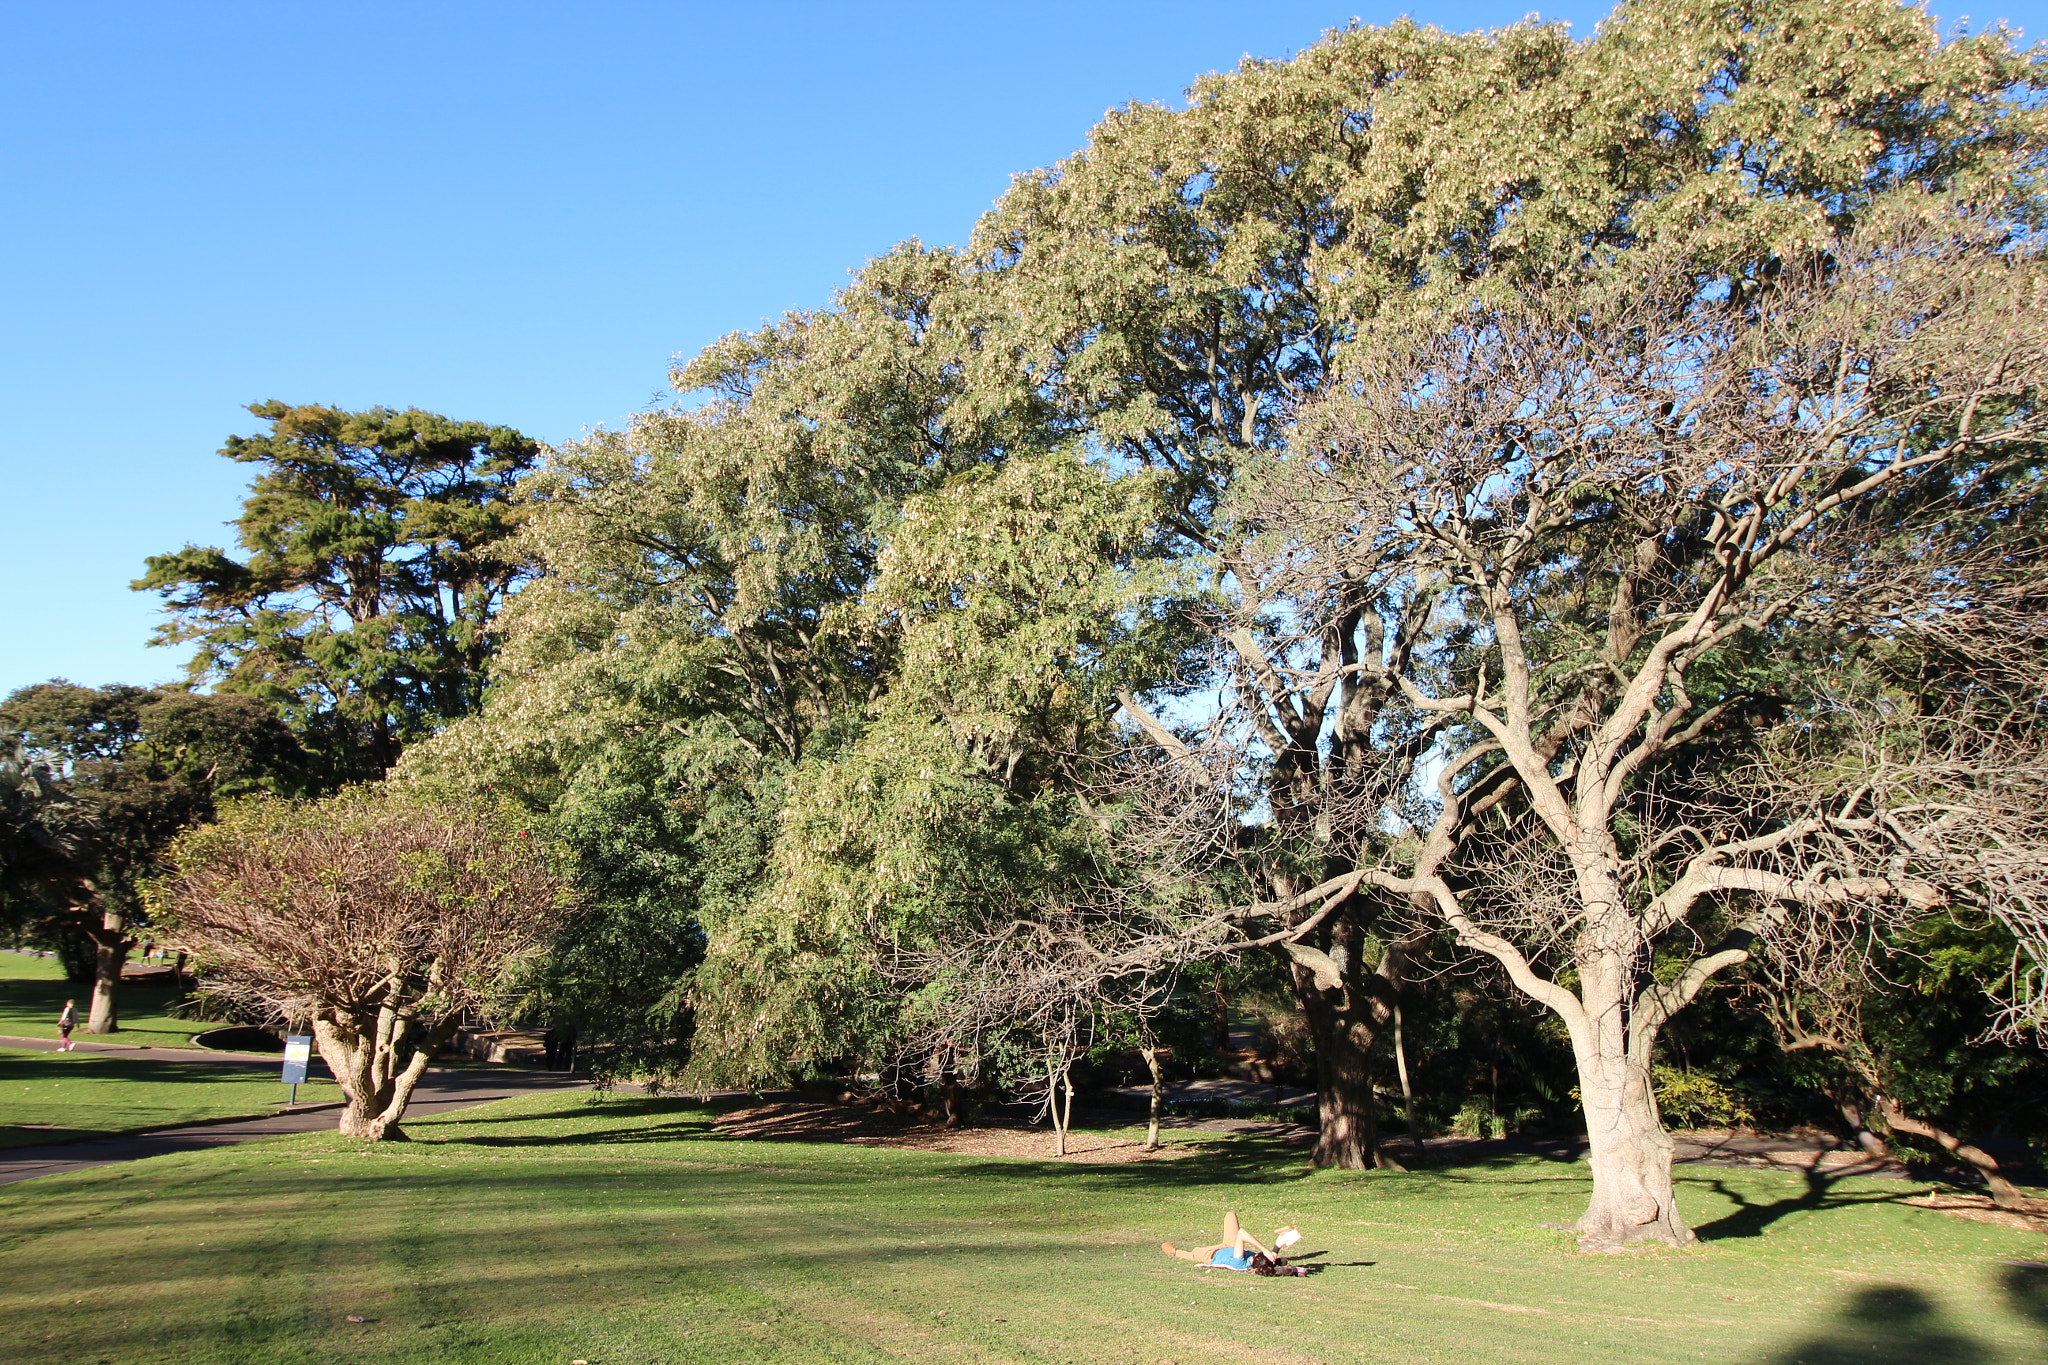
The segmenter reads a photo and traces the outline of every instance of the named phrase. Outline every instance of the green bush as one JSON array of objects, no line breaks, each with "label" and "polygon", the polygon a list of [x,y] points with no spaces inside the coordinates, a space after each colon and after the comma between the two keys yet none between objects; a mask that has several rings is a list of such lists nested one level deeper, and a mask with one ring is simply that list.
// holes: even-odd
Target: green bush
[{"label": "green bush", "polygon": [[1746,1126],[1754,1122],[1754,1116],[1741,1096],[1724,1083],[1708,1074],[1657,1064],[1651,1072],[1657,1101],[1666,1125],[1684,1128]]},{"label": "green bush", "polygon": [[1465,1100],[1449,1127],[1450,1136],[1484,1139],[1499,1135],[1499,1121],[1487,1099],[1472,1095]]}]

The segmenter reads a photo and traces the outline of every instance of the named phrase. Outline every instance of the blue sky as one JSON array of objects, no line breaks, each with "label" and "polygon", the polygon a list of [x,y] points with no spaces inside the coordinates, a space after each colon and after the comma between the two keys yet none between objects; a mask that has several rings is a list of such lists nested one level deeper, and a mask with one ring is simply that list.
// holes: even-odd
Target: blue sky
[{"label": "blue sky", "polygon": [[[1252,55],[1284,58],[1354,16],[1382,23],[1403,13],[1454,30],[1509,24],[1531,9],[1525,2],[1398,5],[1043,0],[1030,6],[947,4],[300,3],[106,4],[12,0],[1,5],[0,253],[0,692],[57,675],[88,684],[173,678],[183,653],[146,647],[158,599],[127,590],[146,556],[191,542],[225,545],[248,471],[215,454],[226,435],[258,429],[241,405],[258,400],[414,407],[512,425],[554,442],[653,402],[672,356],[783,312],[824,303],[859,263],[906,237],[957,244],[1013,175],[1075,150],[1104,109],[1132,100],[1177,101],[1190,79]],[[2047,0],[2010,0],[1974,17],[2036,29]],[[1543,9],[1588,34],[1608,5]]]}]

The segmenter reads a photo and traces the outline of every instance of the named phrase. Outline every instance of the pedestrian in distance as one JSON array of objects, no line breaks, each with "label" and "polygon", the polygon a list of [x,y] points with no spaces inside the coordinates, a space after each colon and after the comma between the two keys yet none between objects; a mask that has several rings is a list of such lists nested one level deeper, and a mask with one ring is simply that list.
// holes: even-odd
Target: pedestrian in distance
[{"label": "pedestrian in distance", "polygon": [[61,1011],[57,1022],[62,1040],[60,1051],[68,1052],[74,1050],[74,1045],[71,1040],[71,1035],[78,1022],[75,1000],[67,999]]}]

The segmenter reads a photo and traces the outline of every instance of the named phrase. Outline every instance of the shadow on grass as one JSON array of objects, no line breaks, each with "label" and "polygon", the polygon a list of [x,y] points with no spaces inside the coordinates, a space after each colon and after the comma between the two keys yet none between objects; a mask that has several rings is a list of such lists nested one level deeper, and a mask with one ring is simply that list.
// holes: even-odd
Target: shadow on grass
[{"label": "shadow on grass", "polygon": [[[106,1053],[79,1052],[69,1053],[26,1052],[0,1054],[0,1084],[89,1078],[96,1081],[181,1082],[216,1084],[253,1076],[276,1075],[277,1063],[244,1063],[232,1061],[186,1061]],[[79,1068],[68,1072],[57,1068]]]},{"label": "shadow on grass", "polygon": [[1907,1186],[1893,1192],[1839,1191],[1834,1186],[1843,1177],[1832,1177],[1819,1171],[1804,1172],[1804,1189],[1796,1194],[1766,1202],[1754,1201],[1720,1178],[1702,1182],[1738,1206],[1734,1212],[1693,1229],[1701,1240],[1710,1241],[1760,1236],[1772,1224],[1795,1213],[1899,1202],[1917,1191]]},{"label": "shadow on grass", "polygon": [[[1008,1157],[997,1161],[869,1142],[852,1143],[815,1131],[733,1133],[714,1127],[722,1113],[759,1103],[751,1097],[612,1096],[548,1114],[519,1114],[470,1118],[449,1114],[441,1125],[411,1130],[416,1143],[498,1149],[633,1148],[682,1142],[804,1148],[859,1146],[871,1151],[946,1158],[951,1173],[979,1178],[1047,1178],[1113,1188],[1201,1187],[1221,1183],[1281,1186],[1317,1176],[1438,1185],[1466,1183],[1494,1188],[1555,1183],[1554,1173],[1516,1179],[1511,1170],[1537,1161],[1554,1168],[1574,1165],[1576,1150],[1566,1143],[1491,1143],[1459,1151],[1453,1160],[1408,1173],[1316,1171],[1296,1145],[1262,1136],[1234,1136],[1167,1160],[1115,1163]],[[496,1125],[529,1125],[540,1119],[563,1121],[560,1130],[503,1134],[476,1130]]]},{"label": "shadow on grass", "polygon": [[1869,1287],[1854,1294],[1822,1331],[1769,1357],[1769,1365],[1951,1365],[1986,1365],[1995,1358],[1985,1346],[1944,1326],[1933,1303],[1917,1289],[1897,1285]]},{"label": "shadow on grass", "polygon": [[2012,1262],[2007,1264],[2001,1278],[2012,1308],[2015,1313],[2030,1320],[2048,1334],[2048,1264],[2033,1262]]}]

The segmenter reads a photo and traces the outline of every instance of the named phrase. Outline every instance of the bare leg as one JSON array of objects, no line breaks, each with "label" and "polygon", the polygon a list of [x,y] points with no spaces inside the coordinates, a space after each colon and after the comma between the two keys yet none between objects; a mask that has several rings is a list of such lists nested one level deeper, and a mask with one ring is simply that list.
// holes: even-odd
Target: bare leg
[{"label": "bare leg", "polygon": [[1162,1243],[1162,1251],[1171,1256],[1198,1264],[1205,1264],[1227,1243],[1191,1249],[1178,1249],[1170,1243]]},{"label": "bare leg", "polygon": [[1242,1228],[1235,1211],[1225,1213],[1223,1225],[1223,1239],[1220,1243],[1189,1250],[1176,1249],[1171,1243],[1162,1243],[1162,1251],[1169,1255],[1198,1264],[1205,1264],[1212,1259],[1217,1251],[1228,1248],[1240,1255],[1248,1254],[1248,1250],[1263,1252],[1267,1250]]}]

